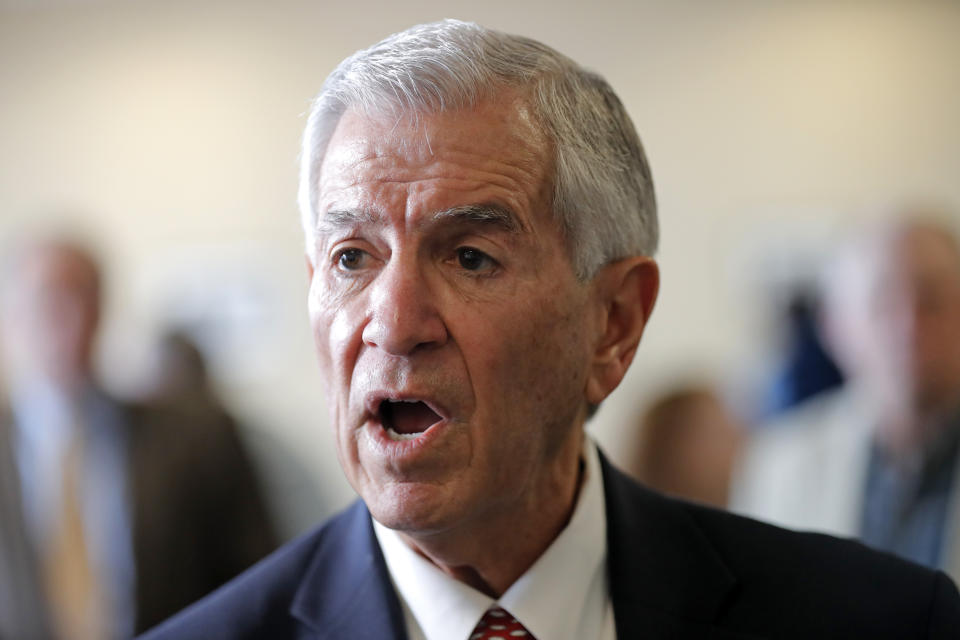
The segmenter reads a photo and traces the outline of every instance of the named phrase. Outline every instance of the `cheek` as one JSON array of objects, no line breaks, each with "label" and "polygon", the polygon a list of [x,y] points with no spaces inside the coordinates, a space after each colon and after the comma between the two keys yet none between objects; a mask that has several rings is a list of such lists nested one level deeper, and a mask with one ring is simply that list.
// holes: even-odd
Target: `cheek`
[{"label": "cheek", "polygon": [[329,358],[333,360],[332,364],[339,375],[345,377],[349,377],[355,359],[352,354],[356,351],[356,344],[359,340],[359,327],[355,316],[349,313],[343,308],[329,318],[325,318],[327,326],[326,350]]},{"label": "cheek", "polygon": [[355,331],[350,320],[351,316],[343,306],[337,307],[322,303],[324,298],[322,293],[317,294],[312,287],[309,302],[309,315],[315,343],[323,387],[326,399],[329,424],[334,440],[337,458],[349,481],[356,489],[358,461],[355,434],[351,431],[350,388],[355,359],[350,356],[356,351],[350,348]]},{"label": "cheek", "polygon": [[315,282],[311,288],[308,301],[308,309],[320,370],[327,393],[331,411],[341,402],[345,402],[348,398],[349,387],[360,339],[360,325],[358,320],[363,314],[351,313],[348,306],[337,300],[333,300],[325,288]]},{"label": "cheek", "polygon": [[546,425],[549,429],[560,428],[572,421],[584,398],[586,363],[583,346],[582,317],[561,305],[551,304],[548,297],[540,297],[528,305],[514,307],[502,318],[488,324],[484,344],[478,346],[477,370],[488,376],[486,388],[491,390],[491,402],[497,404],[495,410],[509,413],[518,424],[535,422]]}]

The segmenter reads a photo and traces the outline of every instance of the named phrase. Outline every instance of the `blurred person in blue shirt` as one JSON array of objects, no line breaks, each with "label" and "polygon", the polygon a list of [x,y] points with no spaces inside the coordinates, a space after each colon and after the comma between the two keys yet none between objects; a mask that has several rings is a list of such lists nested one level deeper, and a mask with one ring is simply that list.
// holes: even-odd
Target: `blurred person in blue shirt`
[{"label": "blurred person in blue shirt", "polygon": [[733,502],[738,510],[788,526],[859,537],[869,544],[960,577],[960,305],[960,247],[950,225],[924,211],[907,210],[904,216],[869,230],[849,242],[826,273],[824,329],[828,344],[849,381],[840,390],[819,396],[780,419],[782,428],[759,434],[744,457]]}]

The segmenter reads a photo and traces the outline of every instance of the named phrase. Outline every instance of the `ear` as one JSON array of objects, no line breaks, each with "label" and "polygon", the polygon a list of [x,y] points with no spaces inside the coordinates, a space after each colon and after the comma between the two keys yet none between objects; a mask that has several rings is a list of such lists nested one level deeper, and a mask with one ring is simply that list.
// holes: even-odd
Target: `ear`
[{"label": "ear", "polygon": [[314,270],[314,266],[312,261],[308,253],[305,253],[305,260],[307,271],[308,280],[308,284],[312,282],[313,278]]},{"label": "ear", "polygon": [[597,297],[598,324],[597,341],[594,348],[592,362],[586,385],[586,399],[592,405],[599,404],[619,385],[631,363],[648,320],[652,312],[659,288],[659,270],[657,264],[651,257],[635,256],[620,260],[603,268],[594,278],[594,293]]}]

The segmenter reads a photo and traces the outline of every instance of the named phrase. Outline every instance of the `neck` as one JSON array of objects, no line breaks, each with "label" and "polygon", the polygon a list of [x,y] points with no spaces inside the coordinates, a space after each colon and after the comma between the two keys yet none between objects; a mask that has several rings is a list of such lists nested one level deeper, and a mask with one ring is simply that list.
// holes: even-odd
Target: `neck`
[{"label": "neck", "polygon": [[541,478],[514,503],[494,514],[481,514],[453,530],[430,534],[400,533],[405,543],[450,576],[494,598],[500,597],[546,550],[566,526],[575,508],[582,478],[581,438],[571,439],[573,444],[560,451],[550,473]]}]

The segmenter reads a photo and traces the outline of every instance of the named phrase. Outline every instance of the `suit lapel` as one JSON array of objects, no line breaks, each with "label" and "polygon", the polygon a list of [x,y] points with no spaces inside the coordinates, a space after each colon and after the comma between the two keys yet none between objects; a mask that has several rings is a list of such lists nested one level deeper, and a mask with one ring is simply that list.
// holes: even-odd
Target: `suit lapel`
[{"label": "suit lapel", "polygon": [[730,637],[714,626],[726,599],[736,584],[735,577],[691,517],[679,504],[644,489],[612,467],[601,453],[601,464],[607,508],[608,530],[609,577],[617,634],[621,638]]},{"label": "suit lapel", "polygon": [[328,532],[297,590],[291,610],[292,615],[311,629],[318,639],[349,638],[357,640],[407,640],[405,623],[401,607],[375,536],[369,514],[362,502],[357,502]]}]

